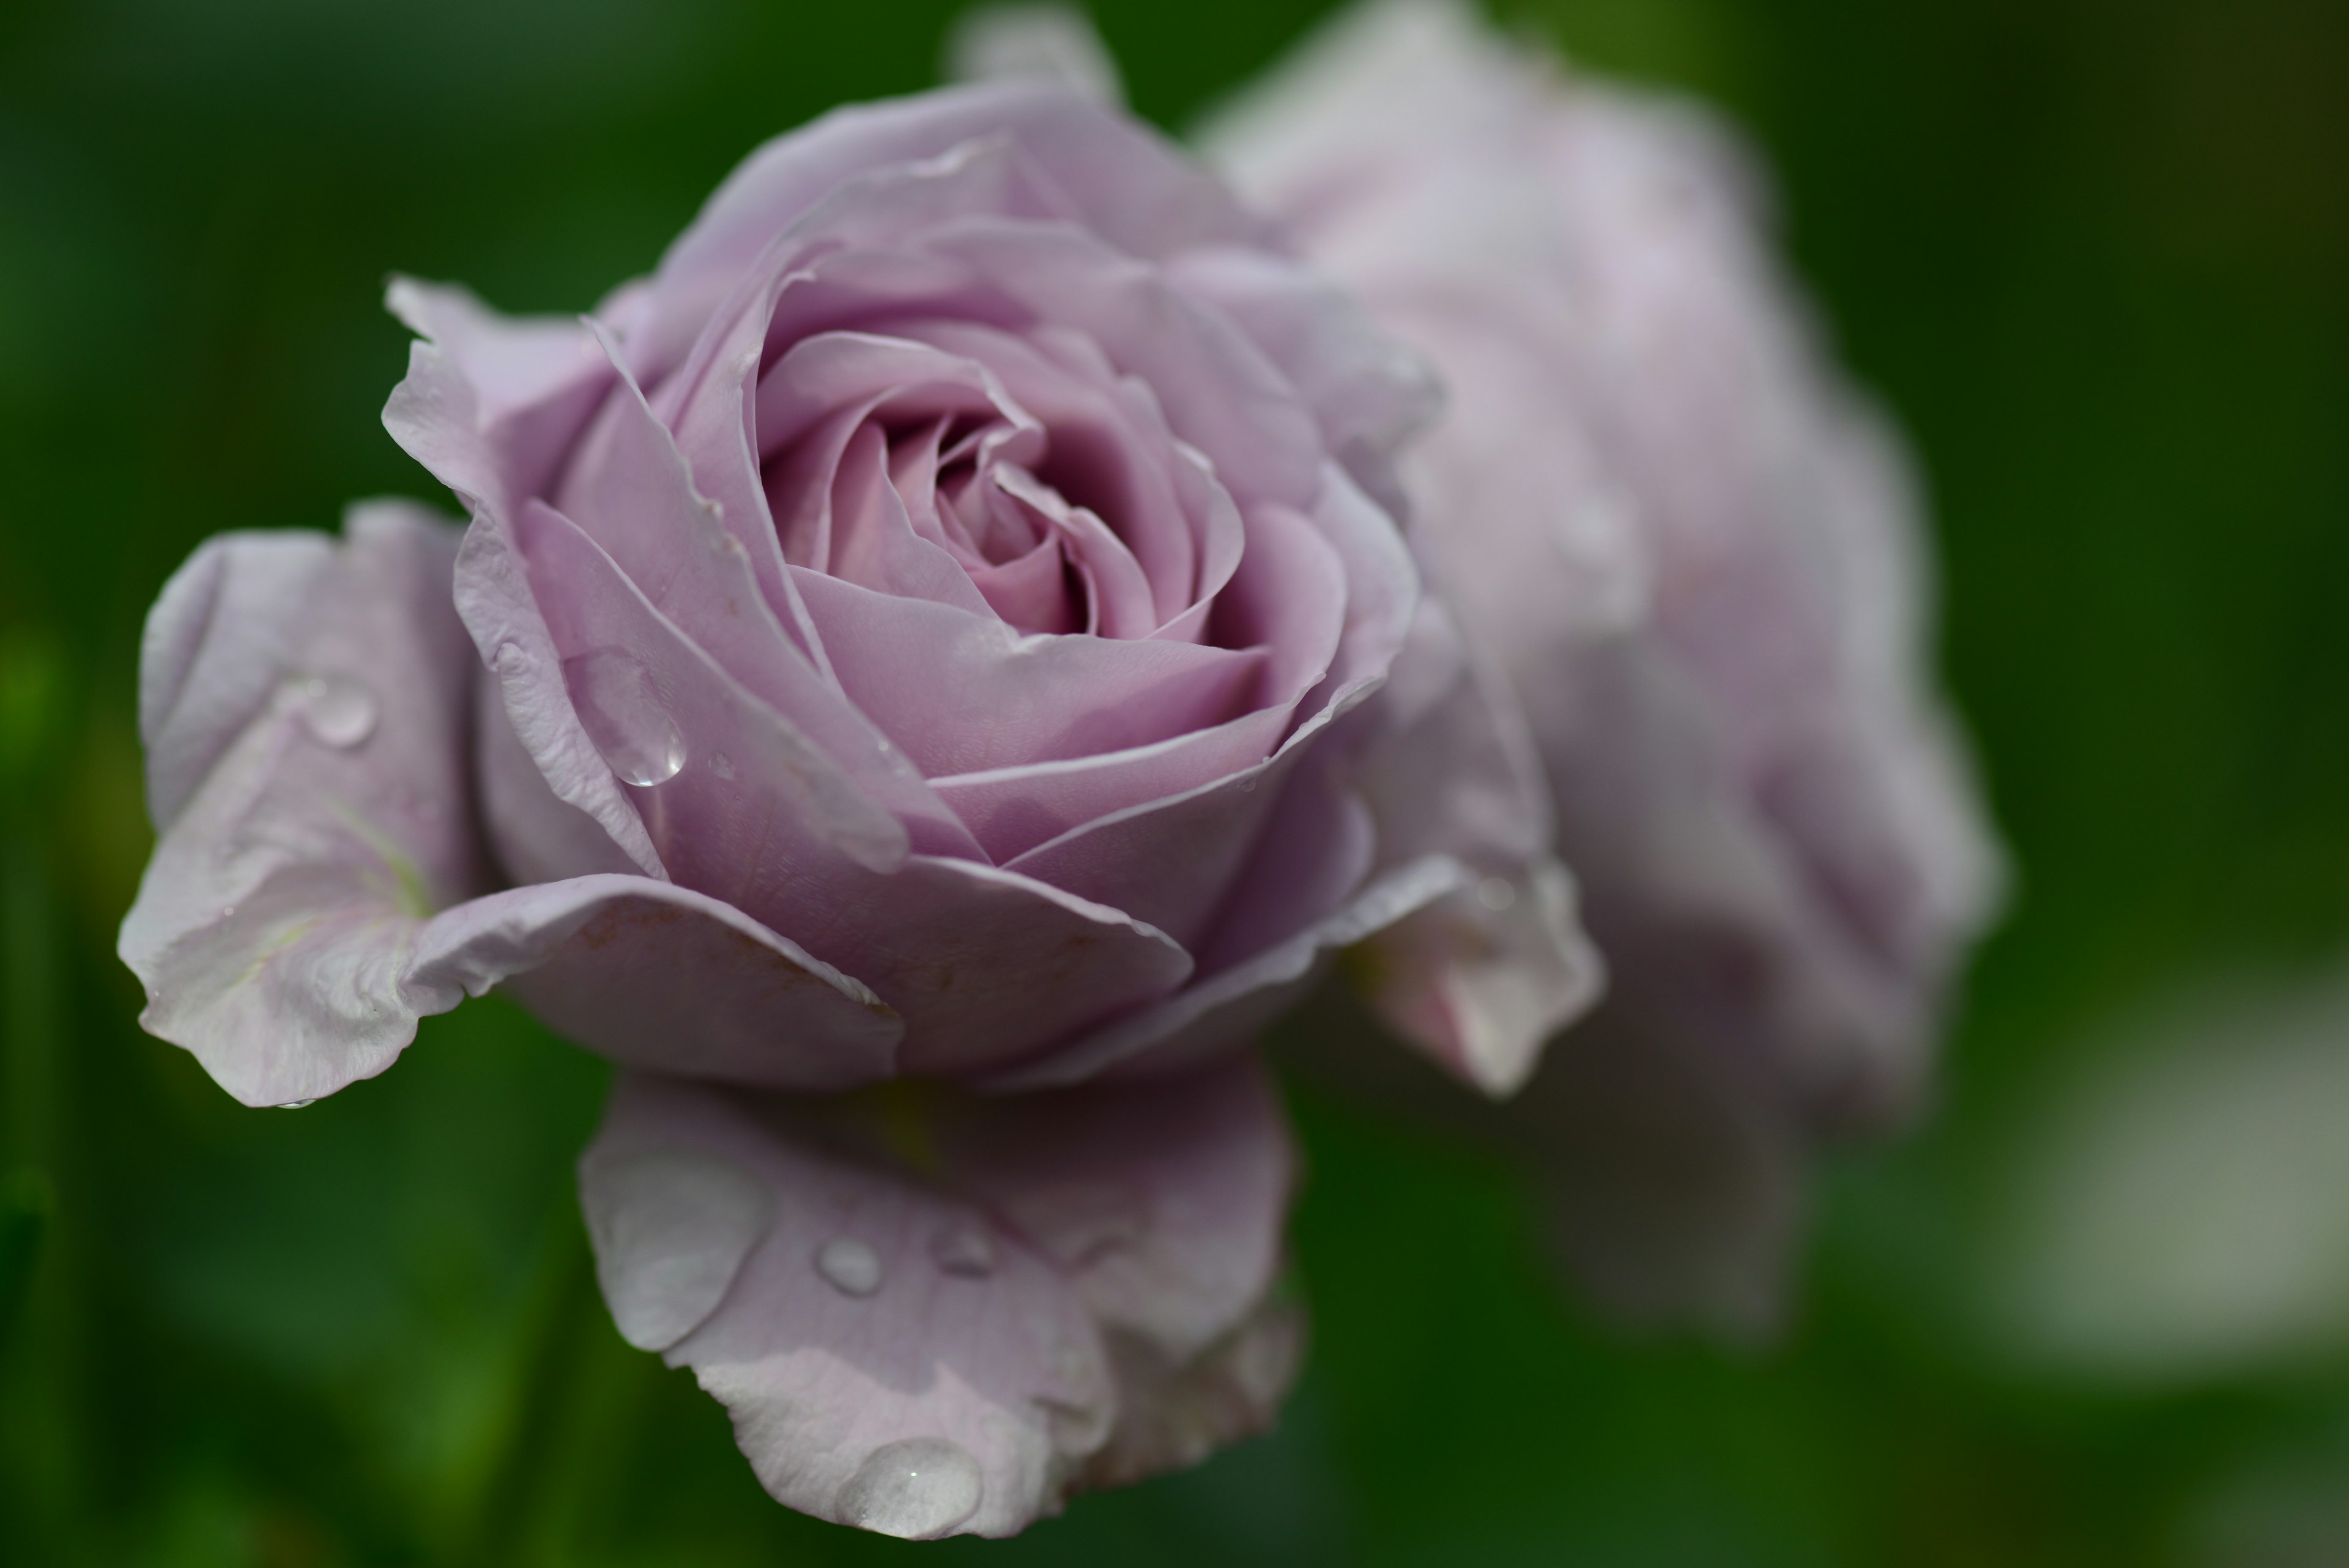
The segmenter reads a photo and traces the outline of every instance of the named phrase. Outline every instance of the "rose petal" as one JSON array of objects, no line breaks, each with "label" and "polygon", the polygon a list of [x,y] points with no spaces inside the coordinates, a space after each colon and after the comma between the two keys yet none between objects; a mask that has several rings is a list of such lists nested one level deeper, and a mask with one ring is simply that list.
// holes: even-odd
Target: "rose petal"
[{"label": "rose petal", "polygon": [[814,955],[849,970],[908,1020],[901,1060],[908,1072],[948,1072],[1004,1058],[1168,994],[1191,972],[1191,957],[1165,935],[1118,910],[976,862],[906,854],[902,835],[888,856],[895,819],[876,814],[825,770],[824,760],[654,611],[586,537],[552,510],[535,503],[528,512],[533,573],[559,574],[565,587],[554,643],[568,659],[626,649],[688,753],[675,775],[634,791],[662,834],[661,850],[676,880],[766,921]]},{"label": "rose petal", "polygon": [[1205,1446],[1265,1425],[1294,1369],[1295,1318],[1270,1297],[1294,1161],[1263,1070],[1245,1061],[1150,1087],[1087,1088],[1007,1102],[908,1089],[812,1102],[717,1091],[634,1074],[621,1078],[604,1127],[581,1163],[582,1189],[606,1297],[626,1336],[693,1370],[733,1416],[738,1438],[766,1489],[790,1507],[886,1533],[1008,1535],[1052,1511],[1081,1480],[1124,1479],[1195,1458]]},{"label": "rose petal", "polygon": [[[456,996],[405,994],[403,966],[415,930],[437,906],[480,890],[485,877],[466,815],[462,747],[472,659],[447,601],[455,539],[447,523],[419,506],[380,502],[352,509],[344,543],[267,547],[237,541],[198,558],[186,583],[220,577],[219,607],[256,559],[269,566],[309,556],[302,597],[227,604],[244,612],[233,621],[207,620],[203,645],[164,713],[192,715],[242,706],[262,679],[271,691],[169,823],[122,929],[119,952],[149,991],[144,1026],[194,1053],[219,1082],[250,1104],[308,1100],[384,1069],[412,1036],[416,1015],[453,1006]],[[142,684],[160,692],[186,645],[190,590],[163,598]],[[191,683],[219,680],[217,694]]]},{"label": "rose petal", "polygon": [[808,660],[788,638],[755,582],[748,554],[727,531],[714,504],[696,493],[687,462],[631,379],[616,369],[617,382],[599,421],[566,472],[557,508],[601,547],[660,614],[674,625],[692,627],[694,644],[817,746],[863,796],[895,816],[926,853],[978,857],[979,851],[956,818],[924,785],[917,773]]},{"label": "rose petal", "polygon": [[1254,708],[1266,653],[1157,639],[1121,640],[1076,635],[1019,635],[991,614],[983,617],[926,600],[885,597],[856,585],[792,568],[849,695],[932,777],[1118,751],[1210,726]]},{"label": "rose petal", "polygon": [[1189,986],[1164,1002],[1027,1064],[999,1073],[986,1081],[990,1092],[1025,1091],[1085,1082],[1100,1075],[1172,1071],[1214,1056],[1245,1040],[1296,1000],[1324,955],[1364,939],[1471,881],[1468,868],[1447,857],[1433,856],[1381,876],[1336,912],[1285,941]]},{"label": "rose petal", "polygon": [[1478,869],[1478,884],[1421,910],[1371,939],[1365,974],[1388,1024],[1441,1064],[1490,1095],[1512,1094],[1532,1071],[1547,1041],[1595,1003],[1604,985],[1604,965],[1578,921],[1573,877],[1549,851],[1553,807],[1530,737],[1506,685],[1485,663],[1438,597],[1423,599],[1376,721],[1385,728],[1369,746],[1357,775],[1379,821],[1381,851],[1393,857],[1447,852]]},{"label": "rose petal", "polygon": [[336,556],[333,543],[316,534],[242,532],[219,535],[206,542],[167,582],[148,617],[140,651],[140,731],[146,755],[148,805],[157,829],[166,829],[225,751],[300,659],[294,642],[302,628],[298,613]]},{"label": "rose petal", "polygon": [[423,340],[411,347],[409,372],[387,404],[383,419],[397,441],[452,489],[471,499],[509,506],[545,487],[611,381],[610,369],[589,331],[574,319],[504,318],[461,288],[395,276],[388,290],[387,307]]},{"label": "rose petal", "polygon": [[407,980],[409,986],[479,995],[502,981],[545,1023],[567,1038],[621,1062],[674,1074],[802,1091],[836,1090],[890,1077],[904,1021],[864,986],[725,904],[674,885],[627,876],[590,876],[510,889],[444,911],[416,936]]},{"label": "rose petal", "polygon": [[1160,256],[1207,240],[1250,238],[1260,227],[1222,188],[1153,132],[1064,88],[1031,84],[989,84],[893,101],[843,108],[760,149],[734,171],[663,259],[657,287],[682,300],[719,296],[758,257],[769,241],[847,179],[864,171],[936,156],[975,137],[1007,133],[1074,204],[1090,228],[1134,255]]},{"label": "rose petal", "polygon": [[[188,682],[223,670],[245,683],[256,658],[275,662],[270,695],[169,826],[123,929],[121,953],[150,990],[145,1026],[191,1051],[237,1097],[262,1106],[304,1102],[383,1070],[414,1036],[416,1022],[512,978],[545,1019],[580,1042],[627,1060],[657,1055],[670,1068],[802,1088],[836,1088],[888,1075],[902,1023],[866,991],[729,908],[667,884],[631,876],[594,876],[488,894],[466,798],[465,750],[475,661],[448,598],[456,540],[448,524],[420,508],[385,502],[353,509],[343,545],[316,540],[302,596],[266,600],[254,618],[212,622]],[[231,582],[251,541],[237,540],[200,559],[196,571]],[[207,699],[184,682],[171,712],[202,710]],[[152,640],[168,656],[186,640],[168,634]],[[216,645],[240,637],[252,643],[242,654]]]},{"label": "rose petal", "polygon": [[[963,1532],[1006,1536],[1056,1508],[1069,1472],[1105,1438],[1116,1399],[1095,1327],[1061,1273],[967,1199],[852,1138],[843,1101],[777,1102],[630,1074],[620,1078],[605,1125],[581,1161],[582,1192],[606,1293],[634,1339],[668,1339],[665,1359],[689,1367],[734,1417],[737,1438],[764,1487],[781,1502],[817,1516],[913,1538]],[[957,1263],[948,1247],[968,1233],[976,1261]],[[726,1191],[723,1215],[708,1213],[701,1189]],[[744,1248],[745,1219],[762,1210],[767,1221]],[[644,1217],[674,1215],[667,1233],[646,1229]]]}]

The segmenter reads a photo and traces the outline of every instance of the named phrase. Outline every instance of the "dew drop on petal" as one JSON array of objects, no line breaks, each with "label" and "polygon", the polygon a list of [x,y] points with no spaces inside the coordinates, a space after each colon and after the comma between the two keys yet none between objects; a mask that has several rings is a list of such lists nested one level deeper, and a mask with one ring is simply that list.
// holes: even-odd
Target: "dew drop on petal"
[{"label": "dew drop on petal", "polygon": [[562,669],[568,694],[589,737],[614,773],[629,784],[654,786],[677,776],[686,763],[684,738],[661,700],[651,670],[631,654],[617,649],[603,649],[564,659]]},{"label": "dew drop on petal", "polygon": [[835,1496],[835,1515],[842,1522],[902,1539],[924,1539],[940,1536],[968,1519],[979,1507],[984,1483],[978,1462],[960,1446],[941,1438],[916,1438],[892,1442],[874,1450]]},{"label": "dew drop on petal", "polygon": [[958,1277],[975,1279],[991,1276],[1000,1262],[996,1243],[987,1231],[977,1222],[958,1221],[945,1226],[934,1234],[929,1246],[933,1261],[943,1272]]},{"label": "dew drop on petal", "polygon": [[1478,903],[1487,910],[1496,913],[1508,910],[1516,901],[1516,889],[1509,880],[1499,876],[1485,877],[1475,887],[1475,897]]},{"label": "dew drop on petal", "polygon": [[881,1285],[883,1270],[880,1257],[869,1244],[854,1237],[838,1236],[824,1242],[815,1256],[815,1269],[833,1286],[849,1295],[862,1297],[873,1294]]},{"label": "dew drop on petal", "polygon": [[316,1097],[313,1097],[297,1099],[283,1103],[274,1108],[295,1109],[301,1109],[309,1107],[316,1103]]},{"label": "dew drop on petal", "polygon": [[335,749],[349,749],[363,743],[374,732],[379,717],[379,708],[372,692],[361,682],[339,677],[312,676],[289,681],[282,691],[281,701],[315,739]]},{"label": "dew drop on petal", "polygon": [[731,782],[736,776],[736,771],[730,758],[722,750],[712,753],[709,759],[710,771],[719,779]]}]

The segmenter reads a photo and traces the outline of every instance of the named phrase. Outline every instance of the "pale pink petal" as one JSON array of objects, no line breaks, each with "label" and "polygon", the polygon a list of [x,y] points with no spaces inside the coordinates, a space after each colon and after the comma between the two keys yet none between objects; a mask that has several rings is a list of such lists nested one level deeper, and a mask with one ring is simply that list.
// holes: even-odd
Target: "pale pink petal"
[{"label": "pale pink petal", "polygon": [[1073,204],[1090,228],[1135,256],[1162,256],[1189,244],[1249,237],[1259,228],[1223,188],[1154,133],[1064,88],[999,83],[841,109],[755,151],[724,183],[664,258],[657,281],[661,293],[715,302],[780,233],[847,180],[866,171],[937,156],[974,138],[1007,134]]},{"label": "pale pink petal", "polygon": [[802,1511],[895,1535],[1009,1534],[1059,1508],[1071,1490],[1189,1461],[1206,1445],[1266,1425],[1294,1366],[1295,1328],[1272,1296],[1293,1164],[1276,1102],[1259,1067],[1240,1064],[1144,1089],[1084,1089],[1008,1103],[910,1087],[817,1101],[762,1096],[632,1075],[621,1079],[605,1126],[581,1163],[582,1192],[606,1300],[627,1338],[688,1367],[728,1407],[745,1453],[771,1493]]},{"label": "pale pink petal", "polygon": [[150,817],[159,830],[165,829],[300,658],[301,612],[336,553],[331,541],[316,534],[246,532],[218,535],[205,543],[167,582],[148,617],[140,651],[140,731],[146,755],[147,796]]},{"label": "pale pink petal", "polygon": [[[269,599],[246,618],[212,621],[163,717],[205,709],[194,684],[221,673],[249,682],[254,657],[268,662],[268,691],[167,829],[122,934],[122,955],[150,989],[147,1028],[191,1050],[240,1099],[264,1106],[308,1101],[383,1069],[414,1036],[416,1022],[512,978],[544,1017],[582,1043],[627,1060],[656,1054],[671,1069],[812,1089],[868,1082],[889,1075],[902,1025],[871,993],[733,910],[665,882],[606,874],[491,893],[465,797],[469,708],[479,670],[449,601],[455,530],[422,508],[382,502],[354,509],[343,545],[316,539],[302,594]],[[239,556],[263,545],[242,537],[197,558],[196,579],[223,578],[218,603],[232,604]],[[187,639],[168,628],[150,642],[170,668]],[[166,622],[187,616],[185,595],[166,595]],[[219,644],[249,638],[243,655]]]},{"label": "pale pink petal", "polygon": [[[176,687],[171,702],[147,705],[168,731],[173,715],[246,705],[248,691],[266,680],[267,694],[222,749],[166,828],[121,931],[120,954],[148,989],[147,1029],[193,1052],[218,1081],[248,1104],[276,1104],[313,1098],[383,1070],[412,1036],[416,1015],[453,1006],[455,993],[409,994],[404,970],[415,931],[435,909],[481,891],[486,878],[466,811],[463,749],[472,657],[447,599],[456,538],[447,523],[419,506],[381,502],[353,509],[344,544],[319,543],[301,596],[243,606],[239,620],[207,624],[204,650],[173,683],[188,597],[165,595],[142,683],[151,691]],[[238,541],[193,563],[194,581],[241,576],[249,545]],[[190,682],[222,680],[223,703]],[[222,639],[249,640],[243,653],[217,646]]]},{"label": "pale pink petal", "polygon": [[1440,1064],[1489,1095],[1510,1095],[1530,1075],[1547,1040],[1595,1003],[1604,985],[1604,965],[1578,920],[1574,878],[1549,850],[1554,808],[1530,735],[1504,682],[1488,669],[1439,598],[1423,599],[1376,719],[1381,726],[1357,774],[1380,824],[1380,846],[1390,857],[1444,852],[1476,869],[1477,882],[1421,909],[1371,940],[1361,971],[1389,1026]]},{"label": "pale pink petal", "polygon": [[822,750],[859,794],[893,815],[925,852],[978,857],[978,847],[910,765],[789,639],[755,581],[748,552],[726,531],[715,504],[697,493],[686,462],[630,379],[616,370],[616,383],[595,428],[568,465],[557,508],[599,545],[659,613],[674,625],[693,627],[694,644]]},{"label": "pale pink petal", "polygon": [[461,287],[395,278],[388,288],[387,306],[422,340],[411,346],[409,376],[393,394],[383,417],[395,440],[468,502],[510,505],[543,488],[612,381],[610,368],[589,330],[574,319],[501,317]]},{"label": "pale pink petal", "polygon": [[1330,915],[1288,940],[1185,988],[1171,998],[1019,1067],[997,1074],[986,1082],[994,1090],[1024,1091],[1084,1082],[1105,1074],[1149,1075],[1212,1059],[1246,1041],[1299,999],[1326,959],[1470,882],[1468,868],[1446,857],[1433,856],[1381,875]]},{"label": "pale pink petal", "polygon": [[850,696],[932,777],[1123,750],[1209,726],[1256,708],[1267,656],[1261,651],[1156,639],[1121,640],[1076,635],[1019,634],[992,615],[980,616],[926,600],[885,597],[852,583],[793,568],[799,587]]},{"label": "pale pink petal", "polygon": [[683,1075],[802,1091],[833,1091],[891,1077],[904,1022],[866,988],[723,903],[667,883],[606,874],[512,888],[443,911],[416,934],[407,978],[409,987],[479,994],[502,982],[547,1024],[572,1041],[625,1063]]},{"label": "pale pink petal", "polygon": [[947,1072],[989,1063],[1168,994],[1191,972],[1192,960],[1174,941],[1123,912],[977,862],[907,854],[902,830],[830,772],[827,760],[662,618],[583,534],[544,505],[533,503],[528,517],[533,572],[565,585],[552,635],[564,659],[617,659],[630,710],[613,718],[657,729],[678,771],[652,784],[632,786],[675,879],[767,923],[810,952],[853,973],[908,1020],[902,1061],[909,1072]]}]

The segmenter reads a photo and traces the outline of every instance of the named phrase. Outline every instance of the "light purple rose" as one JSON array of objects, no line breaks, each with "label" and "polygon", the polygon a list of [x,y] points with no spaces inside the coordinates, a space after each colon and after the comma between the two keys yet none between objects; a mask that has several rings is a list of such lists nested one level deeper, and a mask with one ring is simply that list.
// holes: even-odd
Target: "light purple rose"
[{"label": "light purple rose", "polygon": [[[1929,596],[1919,510],[1900,449],[1879,416],[1836,376],[1765,244],[1754,177],[1727,137],[1692,109],[1583,82],[1497,38],[1449,0],[1389,0],[1347,16],[1208,130],[1206,146],[1242,190],[1284,219],[1286,236],[1436,365],[1452,396],[1447,418],[1403,464],[1433,576],[1499,663],[1527,716],[1556,809],[1557,848],[1577,875],[1613,981],[1609,1007],[1558,1043],[1522,1098],[1478,1119],[1547,1169],[1572,1266],[1619,1309],[1754,1327],[1772,1316],[1806,1145],[1820,1135],[1889,1123],[1918,1100],[1953,968],[1995,902],[2000,864],[1947,717],[1924,680]],[[1439,1035],[1474,929],[1427,910],[1378,939],[1375,997],[1403,1033]]]},{"label": "light purple rose", "polygon": [[[603,1289],[626,1337],[697,1371],[772,1495],[808,1512],[903,1536],[1013,1533],[1069,1491],[1181,1464],[1268,1421],[1296,1366],[1300,1322],[1277,1286],[1293,1163],[1275,1093],[1242,1045],[1340,947],[1488,883],[1557,876],[1541,815],[1489,764],[1498,723],[1392,515],[1391,453],[1432,408],[1426,373],[1328,285],[1263,244],[1260,223],[1154,135],[1077,93],[997,85],[838,111],[753,153],[659,264],[584,321],[501,319],[460,289],[397,282],[390,305],[420,335],[386,425],[472,513],[464,536],[412,504],[356,507],[342,536],[233,535],[210,543],[168,584],[148,624],[140,699],[159,846],[120,946],[150,998],[143,1020],[250,1105],[300,1104],[387,1067],[425,1016],[497,986],[626,1069],[580,1177]],[[1360,766],[1443,715],[1471,741],[1455,777],[1362,785]],[[1569,917],[1545,961],[1537,1038],[1590,993]]]}]

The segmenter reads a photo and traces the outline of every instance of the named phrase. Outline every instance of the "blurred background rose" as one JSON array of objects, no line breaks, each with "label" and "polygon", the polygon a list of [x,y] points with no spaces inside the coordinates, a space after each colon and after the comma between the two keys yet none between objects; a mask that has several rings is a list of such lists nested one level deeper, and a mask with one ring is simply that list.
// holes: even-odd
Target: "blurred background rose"
[{"label": "blurred background rose", "polygon": [[[1788,242],[1848,364],[1899,414],[1930,470],[1946,589],[1945,657],[2018,865],[2014,913],[1976,966],[1937,1113],[1920,1138],[1833,1168],[1784,1343],[1764,1351],[1609,1332],[1554,1292],[1523,1200],[1497,1163],[1299,1092],[1310,1176],[1296,1239],[1319,1334],[1303,1390],[1279,1432],[1186,1475],[1094,1500],[993,1553],[1026,1562],[2328,1564],[2349,1559],[2349,1023],[2334,969],[2349,929],[2349,14],[2295,0],[1513,0],[1498,11],[1595,68],[1705,94],[1751,131],[1776,171]],[[466,277],[505,309],[559,309],[647,265],[742,148],[836,101],[926,85],[952,5],[880,5],[21,0],[0,14],[0,1539],[9,1561],[185,1564],[832,1563],[901,1551],[775,1510],[740,1464],[717,1407],[619,1342],[594,1293],[568,1163],[595,1117],[605,1070],[497,1003],[434,1023],[402,1071],[293,1116],[243,1111],[133,1023],[140,999],[111,940],[147,851],[131,703],[138,620],[169,568],[222,527],[328,525],[347,495],[419,488],[376,418],[404,358],[404,333],[377,305],[387,271]],[[1287,0],[1101,3],[1094,11],[1140,110],[1178,129],[1309,27],[1322,7]]]}]

